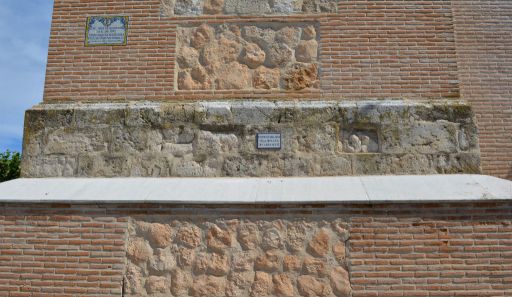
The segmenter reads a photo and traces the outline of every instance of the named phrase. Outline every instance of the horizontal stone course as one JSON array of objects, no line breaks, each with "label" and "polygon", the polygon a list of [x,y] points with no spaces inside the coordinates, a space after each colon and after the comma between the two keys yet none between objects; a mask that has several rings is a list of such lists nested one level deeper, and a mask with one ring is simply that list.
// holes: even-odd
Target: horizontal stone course
[{"label": "horizontal stone course", "polygon": [[335,13],[338,9],[337,5],[339,0],[161,0],[161,11],[163,16],[189,16],[212,15],[287,15],[302,14]]},{"label": "horizontal stone course", "polygon": [[[46,104],[28,111],[24,146],[23,173],[25,177],[87,176],[92,177],[131,176],[206,176],[315,176],[393,174],[475,173],[480,171],[478,145],[475,126],[470,108],[462,103],[412,103],[405,101],[379,101],[355,102],[331,101],[281,102],[259,101],[224,101],[218,102],[159,103],[153,102],[130,104]],[[257,150],[256,135],[260,132],[277,132],[282,134],[282,150]]]}]

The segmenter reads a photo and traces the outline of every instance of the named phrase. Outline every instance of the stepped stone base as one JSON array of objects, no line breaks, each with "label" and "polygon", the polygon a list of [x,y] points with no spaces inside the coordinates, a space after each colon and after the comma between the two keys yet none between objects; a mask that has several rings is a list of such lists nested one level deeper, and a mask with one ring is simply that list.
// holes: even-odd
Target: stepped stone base
[{"label": "stepped stone base", "polygon": [[[283,176],[325,176],[348,175],[465,173],[480,173],[480,161],[476,127],[470,107],[462,102],[445,102],[425,103],[393,100],[389,101],[219,101],[173,102],[41,104],[27,111],[22,170],[23,177],[77,177],[152,176],[156,177]],[[261,132],[276,132],[282,134],[282,148],[278,150],[259,150],[256,146],[256,135]]]}]

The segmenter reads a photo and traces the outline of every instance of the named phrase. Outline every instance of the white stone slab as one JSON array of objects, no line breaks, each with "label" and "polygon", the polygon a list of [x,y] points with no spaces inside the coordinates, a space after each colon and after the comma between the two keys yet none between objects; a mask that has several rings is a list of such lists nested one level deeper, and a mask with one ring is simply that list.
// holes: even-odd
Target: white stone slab
[{"label": "white stone slab", "polygon": [[19,179],[0,184],[0,202],[102,202],[106,203],[127,202],[197,203],[221,204],[227,203],[312,203],[363,202],[363,203],[386,202],[458,201],[485,200],[512,200],[512,181],[481,175],[430,175],[426,176],[385,176],[286,178],[111,178],[69,178]]}]

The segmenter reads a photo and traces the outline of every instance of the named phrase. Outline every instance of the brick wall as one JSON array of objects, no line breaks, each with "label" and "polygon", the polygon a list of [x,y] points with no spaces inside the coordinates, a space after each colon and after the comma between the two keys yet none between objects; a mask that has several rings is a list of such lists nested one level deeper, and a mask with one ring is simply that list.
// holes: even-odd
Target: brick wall
[{"label": "brick wall", "polygon": [[[324,13],[278,16],[192,16],[160,17],[160,1],[114,0],[109,1],[69,0],[55,0],[44,101],[60,100],[101,99],[184,99],[207,98],[318,98],[322,97],[347,98],[437,98],[458,96],[458,88],[454,38],[450,1],[405,1],[401,0],[385,1],[339,1],[338,13]],[[253,92],[243,91],[176,91],[174,70],[175,64],[176,26],[194,23],[241,23],[307,22],[316,21],[320,22],[320,46],[319,50],[321,90],[307,89],[300,92],[274,90]],[[118,14],[130,16],[130,25],[128,47],[84,47],[85,20],[87,16]]]},{"label": "brick wall", "polygon": [[466,203],[392,204],[292,205],[253,206],[233,205],[228,209],[221,206],[159,205],[78,205],[0,204],[0,296],[122,296],[126,238],[128,223],[131,219],[169,222],[182,219],[195,220],[207,224],[225,219],[264,220],[325,220],[325,226],[331,226],[331,219],[341,220],[349,232],[347,259],[353,296],[512,296],[512,204],[508,202],[471,202]]},{"label": "brick wall", "polygon": [[507,0],[485,0],[481,1],[459,0],[454,0],[453,4],[455,24],[458,64],[462,98],[471,102],[476,114],[479,128],[482,163],[484,173],[506,178],[512,179],[512,19],[512,2]]}]

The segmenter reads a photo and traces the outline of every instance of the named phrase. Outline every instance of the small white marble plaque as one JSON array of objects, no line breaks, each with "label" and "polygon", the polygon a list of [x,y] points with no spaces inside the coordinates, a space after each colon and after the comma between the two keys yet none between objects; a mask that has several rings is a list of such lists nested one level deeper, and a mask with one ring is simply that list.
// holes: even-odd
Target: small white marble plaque
[{"label": "small white marble plaque", "polygon": [[128,16],[92,16],[87,18],[86,31],[86,35],[85,46],[97,46],[120,45],[127,45],[128,20],[129,20]]},{"label": "small white marble plaque", "polygon": [[281,149],[281,134],[279,133],[258,133],[257,136],[257,149]]}]

